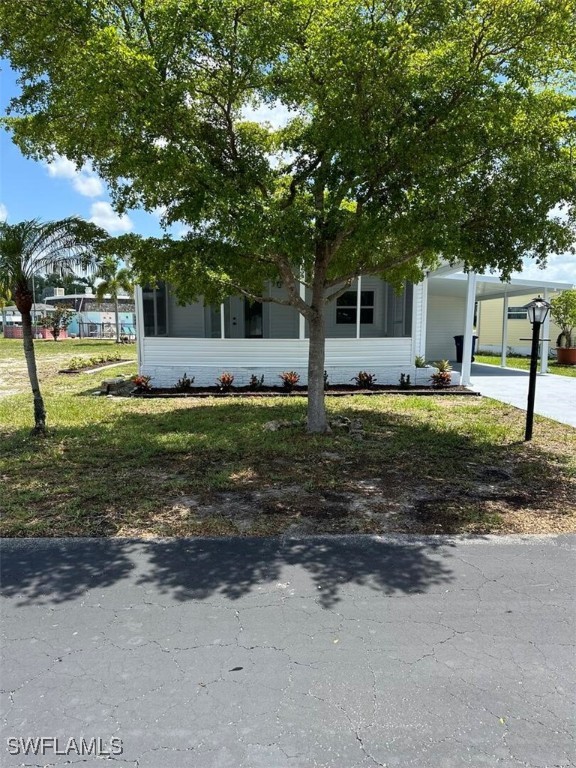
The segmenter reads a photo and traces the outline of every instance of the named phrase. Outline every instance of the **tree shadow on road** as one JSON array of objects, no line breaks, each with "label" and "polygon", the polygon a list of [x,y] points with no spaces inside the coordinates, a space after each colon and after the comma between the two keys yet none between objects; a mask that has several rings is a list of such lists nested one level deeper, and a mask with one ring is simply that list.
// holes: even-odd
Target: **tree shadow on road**
[{"label": "tree shadow on road", "polygon": [[[405,537],[390,539],[366,537],[316,537],[293,539],[269,538],[205,539],[178,539],[161,541],[105,540],[47,540],[39,543],[19,541],[5,544],[2,559],[2,594],[20,605],[57,604],[86,597],[91,590],[107,590],[117,585],[121,586],[127,603],[136,603],[146,595],[146,601],[166,602],[166,597],[179,602],[220,598],[225,602],[238,600],[257,588],[271,588],[287,575],[286,568],[295,566],[297,573],[289,571],[303,593],[314,594],[321,607],[330,608],[344,598],[349,585],[360,586],[386,595],[423,593],[453,580],[448,562],[450,541],[444,538],[412,539]],[[99,600],[105,603],[106,595],[99,593]]]}]

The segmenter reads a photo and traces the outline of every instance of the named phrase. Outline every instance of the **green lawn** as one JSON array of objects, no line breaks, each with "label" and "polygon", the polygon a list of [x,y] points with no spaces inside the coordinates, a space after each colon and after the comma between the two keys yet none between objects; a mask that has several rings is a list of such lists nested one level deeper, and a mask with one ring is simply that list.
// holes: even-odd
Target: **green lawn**
[{"label": "green lawn", "polygon": [[[478,398],[394,396],[330,398],[329,413],[363,420],[365,439],[359,442],[341,429],[326,437],[307,435],[299,425],[275,433],[262,428],[271,419],[302,419],[306,402],[301,398],[241,400],[187,398],[175,400],[95,397],[102,374],[58,375],[58,362],[43,353],[51,344],[63,350],[62,355],[77,354],[76,342],[42,342],[38,359],[51,433],[46,439],[34,440],[28,435],[32,424],[31,398],[26,389],[20,394],[0,397],[0,462],[2,533],[7,536],[116,535],[272,534],[289,530],[299,532],[410,532],[513,531],[548,532],[576,530],[576,429],[536,417],[534,442],[528,446],[522,442],[524,415],[514,408]],[[134,363],[113,369],[114,375],[135,373]]]},{"label": "green lawn", "polygon": [[[549,372],[553,374],[561,375],[565,376],[576,377],[576,366],[560,365],[555,360],[549,360]],[[516,368],[525,370],[529,370],[530,364],[530,359],[525,357],[513,357],[507,356],[507,367]],[[476,362],[500,366],[501,359],[500,356],[490,355],[477,355],[475,357]]]}]

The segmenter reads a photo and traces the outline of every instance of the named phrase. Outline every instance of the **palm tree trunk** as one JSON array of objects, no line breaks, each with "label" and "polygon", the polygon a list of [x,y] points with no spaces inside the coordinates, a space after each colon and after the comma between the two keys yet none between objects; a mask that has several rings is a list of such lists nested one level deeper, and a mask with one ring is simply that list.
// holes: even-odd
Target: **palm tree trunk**
[{"label": "palm tree trunk", "polygon": [[2,334],[5,339],[6,322],[7,320],[6,310],[5,307],[2,307]]},{"label": "palm tree trunk", "polygon": [[46,432],[46,416],[44,402],[41,394],[37,371],[32,329],[32,320],[30,311],[21,311],[23,334],[23,343],[29,378],[33,394],[34,402],[34,417],[35,425],[32,434],[37,435],[44,435]]},{"label": "palm tree trunk", "polygon": [[119,307],[118,296],[116,293],[114,297],[115,303],[115,312],[116,334],[116,342],[120,344],[120,335],[119,312]]}]

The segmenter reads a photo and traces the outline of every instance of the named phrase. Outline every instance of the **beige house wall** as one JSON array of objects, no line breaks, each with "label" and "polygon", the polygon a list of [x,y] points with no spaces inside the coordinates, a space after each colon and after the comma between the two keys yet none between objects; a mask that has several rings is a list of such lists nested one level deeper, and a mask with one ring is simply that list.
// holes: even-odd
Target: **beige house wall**
[{"label": "beige house wall", "polygon": [[[504,299],[492,299],[479,302],[478,307],[478,323],[477,330],[479,350],[500,354],[502,341],[502,324],[504,303]],[[530,354],[530,341],[525,341],[532,336],[532,327],[529,320],[509,319],[507,327],[507,346],[514,354]],[[516,307],[521,307],[527,304],[534,298],[534,294],[527,294],[523,296],[514,296],[509,298],[509,308]],[[556,346],[556,340],[560,332],[559,327],[551,321],[549,335],[551,349]]]}]

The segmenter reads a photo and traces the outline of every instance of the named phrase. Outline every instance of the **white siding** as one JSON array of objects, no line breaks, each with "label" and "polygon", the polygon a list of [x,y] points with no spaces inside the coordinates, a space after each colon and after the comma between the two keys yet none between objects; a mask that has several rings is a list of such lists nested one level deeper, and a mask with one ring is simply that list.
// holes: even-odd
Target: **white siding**
[{"label": "white siding", "polygon": [[456,356],[454,337],[463,333],[465,312],[465,298],[460,298],[449,296],[435,295],[429,292],[427,304],[427,324],[426,357],[427,361],[435,361],[443,359],[455,360]]},{"label": "white siding", "polygon": [[[276,384],[281,371],[294,370],[299,373],[303,384],[307,381],[308,340],[288,339],[199,339],[157,338],[149,337],[142,340],[141,372],[152,377],[154,386],[171,386],[185,373],[195,377],[195,383],[203,386],[212,385],[223,371],[234,373],[236,385],[247,384],[251,374],[264,375],[266,384]],[[361,369],[376,374],[379,383],[397,384],[401,373],[408,373],[415,380],[411,338],[381,339],[326,339],[326,369],[331,383],[348,383]]]}]

